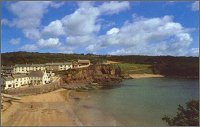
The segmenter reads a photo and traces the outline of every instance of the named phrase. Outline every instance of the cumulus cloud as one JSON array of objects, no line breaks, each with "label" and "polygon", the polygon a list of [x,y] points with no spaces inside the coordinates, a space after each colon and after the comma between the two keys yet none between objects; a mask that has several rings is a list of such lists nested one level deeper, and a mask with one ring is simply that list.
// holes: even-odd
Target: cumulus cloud
[{"label": "cumulus cloud", "polygon": [[[39,29],[41,25],[41,19],[42,19],[44,14],[48,11],[48,7],[50,6],[51,7],[57,8],[63,5],[63,3],[59,3],[47,1],[21,1],[17,2],[14,2],[9,5],[9,9],[15,16],[15,17],[10,23],[9,21],[10,26],[14,26],[20,29],[22,29],[22,31],[24,34],[26,38],[33,40],[37,40],[41,37]],[[7,23],[8,25],[8,22]]]},{"label": "cumulus cloud", "polygon": [[34,44],[26,44],[20,48],[19,49],[23,51],[34,51],[38,50],[38,47]]},{"label": "cumulus cloud", "polygon": [[31,44],[27,44],[21,47],[20,50],[29,51],[35,51],[41,49],[55,49],[57,50],[64,49],[63,46],[63,45],[59,40],[58,38],[47,38],[49,39],[44,40],[46,39],[41,39],[36,42],[38,43]]},{"label": "cumulus cloud", "polygon": [[83,5],[73,13],[69,15],[67,15],[61,20],[63,24],[64,29],[67,35],[74,36],[80,36],[90,34],[94,32],[96,32],[100,30],[100,25],[96,24],[96,20],[98,15],[99,17],[99,13],[98,9],[93,7],[89,5],[86,5],[89,7],[85,8],[86,4],[83,8]]},{"label": "cumulus cloud", "polygon": [[103,14],[116,14],[120,12],[130,8],[129,2],[125,1],[121,2],[113,1],[109,2],[106,2],[102,4],[99,8],[100,12]]},{"label": "cumulus cloud", "polygon": [[113,34],[117,34],[119,31],[119,29],[117,28],[113,28],[109,30],[109,32],[108,30],[106,34],[109,35]]},{"label": "cumulus cloud", "polygon": [[15,38],[13,39],[12,39],[8,42],[13,45],[18,45],[19,44],[21,39],[19,38]]},{"label": "cumulus cloud", "polygon": [[191,48],[190,52],[188,52],[187,56],[199,56],[199,48]]},{"label": "cumulus cloud", "polygon": [[[47,33],[51,33],[56,36],[62,35],[65,33],[68,36],[83,36],[88,35],[92,33],[97,32],[99,31],[101,27],[100,23],[97,22],[100,15],[103,15],[107,13],[111,14],[118,13],[128,8],[129,8],[129,2],[106,2],[101,5],[96,7],[94,6],[94,2],[79,2],[78,5],[80,7],[71,14],[67,15],[60,20],[58,20],[51,22],[48,26],[44,28],[44,32]],[[113,5],[110,7],[108,6]],[[56,28],[57,26],[57,30]]]},{"label": "cumulus cloud", "polygon": [[1,21],[2,26],[3,25],[6,25],[11,27],[12,25],[12,23],[7,19],[3,18]]},{"label": "cumulus cloud", "polygon": [[54,20],[56,21],[52,21],[48,26],[44,27],[43,32],[43,34],[51,36],[58,36],[66,34],[65,33],[63,27],[63,26],[60,20]]},{"label": "cumulus cloud", "polygon": [[50,6],[54,8],[58,8],[64,5],[65,4],[64,0],[63,2],[50,2]]},{"label": "cumulus cloud", "polygon": [[[107,2],[103,4],[98,6],[94,6],[94,2],[78,2],[78,8],[74,12],[70,14],[65,16],[59,20],[56,20],[49,23],[49,25],[45,26],[42,31],[42,36],[51,37],[58,37],[62,35],[66,37],[66,44],[71,46],[72,48],[76,47],[78,46],[73,46],[71,45],[76,45],[83,46],[90,45],[91,43],[96,41],[96,38],[94,34],[98,32],[101,28],[101,26],[99,22],[98,23],[98,18],[102,15],[107,13],[110,14],[119,13],[119,12],[124,10],[129,7],[129,3],[127,2]],[[107,8],[110,4],[114,4],[113,5],[112,9]],[[114,29],[112,30],[117,30],[115,29]]]},{"label": "cumulus cloud", "polygon": [[44,48],[55,48],[60,46],[62,44],[60,43],[58,38],[50,38],[46,40],[42,39],[40,39],[37,43],[39,47]]},{"label": "cumulus cloud", "polygon": [[132,22],[127,22],[120,28],[118,33],[114,34],[108,34],[101,37],[104,43],[105,41],[106,45],[117,45],[121,48],[111,52],[109,53],[114,54],[136,54],[157,55],[182,55],[187,54],[188,47],[189,47],[193,40],[188,30],[189,29],[184,28],[181,24],[173,21],[173,17],[171,16],[163,16],[165,17],[157,18],[141,18],[137,20],[133,20]]},{"label": "cumulus cloud", "polygon": [[[55,49],[62,52],[72,53],[76,48],[83,50],[87,52],[97,52],[102,49],[106,48],[110,50],[109,54],[131,54],[154,55],[183,55],[198,54],[198,49],[194,48],[189,48],[193,40],[190,34],[190,29],[186,28],[179,23],[174,21],[173,16],[165,15],[167,16],[159,17],[147,18],[133,14],[132,19],[125,21],[122,26],[115,26],[115,22],[113,24],[102,31],[106,30],[104,35],[101,33],[103,21],[100,21],[102,15],[106,15],[117,14],[130,8],[129,2],[118,2],[105,2],[102,4],[94,4],[94,2],[78,2],[78,8],[73,12],[59,19],[52,21],[46,26],[41,26],[41,21],[45,13],[48,12],[48,7],[52,7],[56,8],[62,6],[64,3],[42,2],[33,2],[34,4],[30,2],[17,2],[10,5],[10,10],[17,17],[11,21],[6,20],[2,21],[4,25],[5,24],[9,24],[18,28],[22,29],[24,36],[32,40],[35,40],[36,44],[30,44],[24,45],[21,49],[31,50],[30,51],[42,49],[49,48]],[[60,42],[60,37],[66,38],[66,42]]]},{"label": "cumulus cloud", "polygon": [[[38,27],[40,26],[41,20],[44,14],[47,10],[47,8],[49,4],[49,2],[36,2],[30,1],[24,2],[26,1],[21,1],[13,3],[11,3],[9,8],[10,10],[16,17],[13,21],[12,24],[18,28],[22,29],[22,31],[26,37],[30,39],[34,39],[36,40],[40,38],[39,33]],[[36,39],[35,38],[36,36]]]},{"label": "cumulus cloud", "polygon": [[198,11],[199,9],[199,1],[194,1],[196,2],[192,3],[192,10],[194,11]]}]

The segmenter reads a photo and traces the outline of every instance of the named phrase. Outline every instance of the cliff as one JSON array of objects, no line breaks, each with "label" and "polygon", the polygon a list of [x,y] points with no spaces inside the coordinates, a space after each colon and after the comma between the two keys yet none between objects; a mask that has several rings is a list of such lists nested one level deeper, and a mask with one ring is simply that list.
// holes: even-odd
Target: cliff
[{"label": "cliff", "polygon": [[105,85],[112,84],[115,82],[118,82],[122,80],[121,70],[119,66],[115,65],[109,65],[99,64],[97,65],[92,65],[87,68],[72,69],[64,72],[61,75],[63,82],[67,84],[79,83],[86,84],[97,83],[101,85]]}]

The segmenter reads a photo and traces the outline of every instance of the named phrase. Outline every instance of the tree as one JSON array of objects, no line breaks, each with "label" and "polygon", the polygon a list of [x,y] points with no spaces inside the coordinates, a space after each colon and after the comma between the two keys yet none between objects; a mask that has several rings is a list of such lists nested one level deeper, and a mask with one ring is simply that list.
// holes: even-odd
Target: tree
[{"label": "tree", "polygon": [[191,101],[186,103],[186,110],[183,106],[179,105],[178,106],[178,110],[177,115],[173,118],[169,118],[169,117],[165,115],[162,119],[163,120],[167,122],[169,124],[167,125],[174,126],[199,126],[199,101],[195,100],[193,100]]}]

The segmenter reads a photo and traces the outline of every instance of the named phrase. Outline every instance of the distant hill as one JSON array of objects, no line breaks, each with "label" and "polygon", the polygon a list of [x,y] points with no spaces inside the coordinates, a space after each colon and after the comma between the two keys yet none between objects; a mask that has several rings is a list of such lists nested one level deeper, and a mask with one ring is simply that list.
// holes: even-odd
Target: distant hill
[{"label": "distant hill", "polygon": [[107,60],[117,61],[126,63],[147,64],[148,64],[152,65],[152,69],[154,73],[161,74],[168,76],[178,77],[197,78],[199,77],[199,57],[183,57],[163,56],[144,56],[136,55],[116,56],[112,56],[88,54],[73,54],[53,53],[48,53],[28,52],[12,52],[8,53],[2,53],[1,56],[1,61],[2,65],[12,65],[16,64],[33,63],[37,63],[58,62],[62,62],[71,61],[79,59],[87,59],[91,60],[92,63],[98,63]]},{"label": "distant hill", "polygon": [[54,53],[47,53],[29,52],[10,52],[8,53],[3,53],[2,52],[1,57],[2,62],[1,60],[2,65],[10,65],[19,64],[30,63],[28,64],[35,63],[40,63],[57,62],[68,62],[79,59],[88,59],[92,61],[93,62],[101,61],[102,60],[99,56],[91,54],[83,55],[85,54],[72,54]]},{"label": "distant hill", "polygon": [[108,58],[109,60],[118,61],[129,63],[146,64],[151,64],[152,66],[153,72],[157,74],[160,74],[168,76],[177,77],[195,78],[199,78],[199,57],[183,57],[165,56],[145,56],[133,55],[129,55],[127,56],[113,56]]}]

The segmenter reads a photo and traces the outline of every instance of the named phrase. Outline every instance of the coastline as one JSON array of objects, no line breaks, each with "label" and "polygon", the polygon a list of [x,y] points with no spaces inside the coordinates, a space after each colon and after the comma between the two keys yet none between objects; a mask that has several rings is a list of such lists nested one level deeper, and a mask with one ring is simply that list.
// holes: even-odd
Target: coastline
[{"label": "coastline", "polygon": [[133,79],[146,78],[158,78],[165,77],[165,76],[158,74],[129,74],[129,76]]},{"label": "coastline", "polygon": [[51,125],[62,126],[71,126],[94,125],[119,125],[119,124],[112,116],[106,115],[104,114],[106,113],[94,107],[91,108],[91,107],[90,103],[78,103],[82,100],[86,100],[89,96],[88,97],[88,92],[77,92],[74,90],[68,90],[64,89],[60,89],[46,93],[34,95],[30,95],[21,97],[21,100],[17,101],[11,101],[11,105],[1,112],[1,125],[6,126],[47,126]]}]

